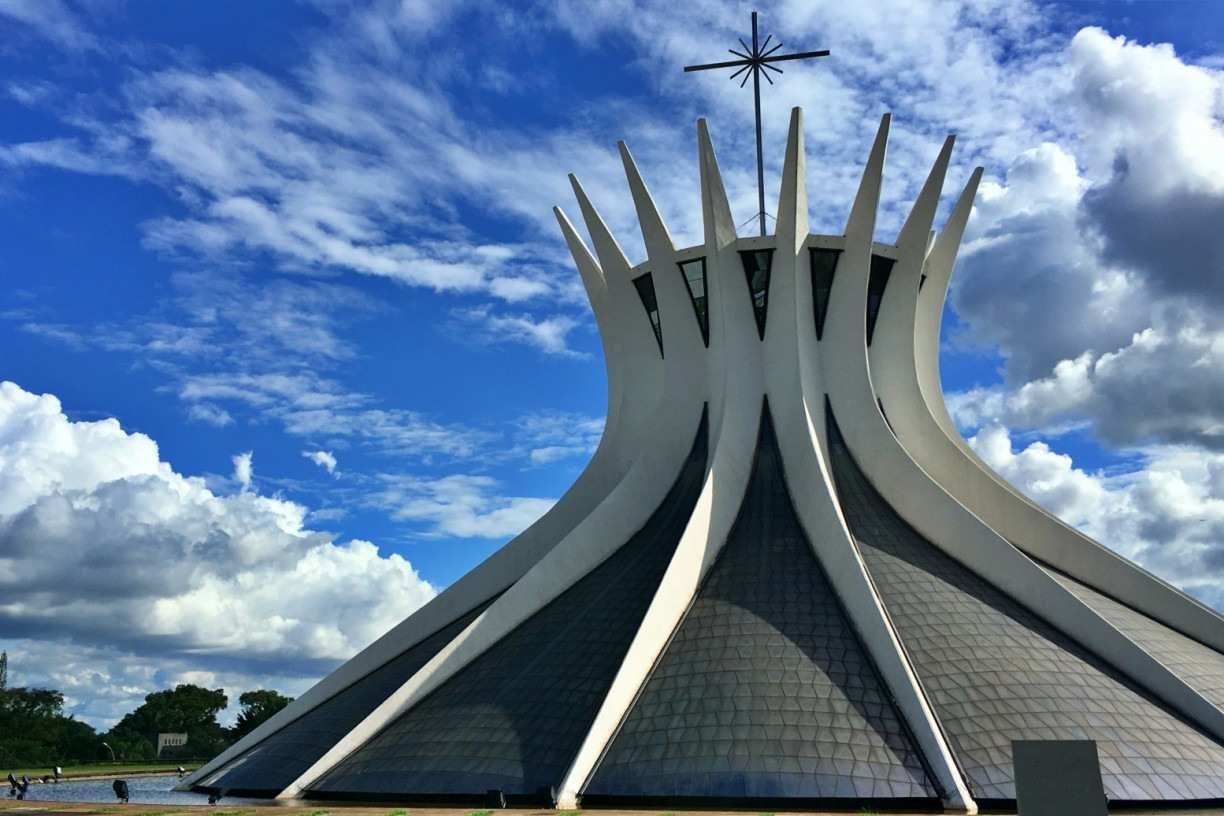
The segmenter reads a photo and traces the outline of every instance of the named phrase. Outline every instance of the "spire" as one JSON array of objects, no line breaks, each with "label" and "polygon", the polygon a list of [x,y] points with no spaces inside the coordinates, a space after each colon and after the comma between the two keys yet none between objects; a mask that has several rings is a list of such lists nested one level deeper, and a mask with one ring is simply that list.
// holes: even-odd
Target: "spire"
[{"label": "spire", "polygon": [[952,270],[983,172],[983,168],[979,166],[975,168],[942,230],[936,238],[927,260],[928,275],[940,277],[945,285]]},{"label": "spire", "polygon": [[845,226],[845,232],[847,247],[854,241],[865,241],[869,250],[874,234],[875,222],[881,190],[883,173],[891,114],[885,113],[882,118],[862,176],[861,182]]},{"label": "spire", "polygon": [[559,207],[554,207],[553,210],[567,245],[582,279],[588,296],[597,315],[606,291],[606,283],[598,264],[566,215]]},{"label": "spire", "polygon": [[625,142],[619,140],[618,147],[635,207],[643,240],[648,256],[654,259],[664,256],[670,257],[674,250],[672,239],[654,200],[649,191]]},{"label": "spire", "polygon": [[808,231],[808,204],[806,186],[806,167],[804,146],[802,109],[796,107],[792,109],[778,204],[776,234],[780,239],[794,240],[793,249],[797,251],[806,239]]},{"label": "spire", "polygon": [[903,254],[909,251],[921,251],[925,254],[926,245],[930,237],[931,229],[938,206],[940,195],[950,160],[955,139],[954,135],[947,136],[923,186],[897,238],[897,245]]},{"label": "spire", "polygon": [[611,275],[627,273],[631,266],[624,253],[610,230],[589,199],[575,175],[570,173],[569,178],[601,266],[606,280]]},{"label": "spire", "polygon": [[760,93],[760,80],[763,76],[770,85],[774,84],[769,71],[781,75],[784,71],[772,63],[808,59],[828,56],[830,52],[826,49],[777,55],[777,51],[783,47],[781,41],[771,48],[772,35],[767,36],[762,43],[758,35],[758,15],[755,10],[751,14],[751,48],[740,38],[744,51],[729,50],[741,59],[686,66],[684,72],[731,68],[738,69],[730,76],[733,80],[741,74],[745,75],[740,84],[741,89],[750,77],[754,84],[754,99],[758,201],[757,217],[759,221],[760,237],[766,235],[763,165],[762,129]]},{"label": "spire", "polygon": [[731,244],[737,237],[733,220],[714,149],[709,134],[706,120],[702,118],[697,120],[702,209],[704,223],[705,241],[708,247],[720,248]]}]

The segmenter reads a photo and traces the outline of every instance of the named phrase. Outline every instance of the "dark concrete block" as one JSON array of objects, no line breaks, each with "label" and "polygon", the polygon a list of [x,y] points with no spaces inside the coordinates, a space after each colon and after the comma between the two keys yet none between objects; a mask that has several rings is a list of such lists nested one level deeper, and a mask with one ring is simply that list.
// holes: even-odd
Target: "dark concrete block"
[{"label": "dark concrete block", "polygon": [[1018,816],[1104,816],[1109,811],[1104,791],[1096,743],[1090,740],[1016,740],[1012,744]]}]

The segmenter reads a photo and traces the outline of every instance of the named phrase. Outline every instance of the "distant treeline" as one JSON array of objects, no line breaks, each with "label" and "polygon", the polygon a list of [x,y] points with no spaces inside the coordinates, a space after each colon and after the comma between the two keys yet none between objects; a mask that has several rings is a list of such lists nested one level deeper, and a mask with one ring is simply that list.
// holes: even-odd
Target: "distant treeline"
[{"label": "distant treeline", "polygon": [[247,691],[239,696],[241,710],[233,728],[221,727],[216,716],[229,705],[224,689],[206,689],[189,683],[146,695],[145,702],[126,715],[110,730],[99,734],[93,727],[64,713],[64,694],[56,689],[11,687],[0,673],[0,768],[52,766],[112,758],[127,761],[155,759],[158,733],[187,733],[187,745],[166,748],[160,758],[211,758],[292,701],[274,690]]}]

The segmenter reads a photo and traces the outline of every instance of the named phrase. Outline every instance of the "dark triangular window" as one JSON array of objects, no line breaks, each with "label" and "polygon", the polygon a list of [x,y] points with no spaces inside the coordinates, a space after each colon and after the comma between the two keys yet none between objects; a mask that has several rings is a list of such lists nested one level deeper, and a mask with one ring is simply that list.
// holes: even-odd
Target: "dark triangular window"
[{"label": "dark triangular window", "polygon": [[754,313],[760,338],[763,339],[765,329],[770,272],[773,250],[769,249],[743,251],[740,252],[750,293],[752,298]]},{"label": "dark triangular window", "polygon": [[661,357],[663,355],[663,346],[660,316],[653,280],[649,272],[632,280],[648,315],[659,349]]},{"label": "dark triangular window", "polygon": [[705,346],[709,346],[709,317],[705,259],[704,257],[678,263],[691,299]]},{"label": "dark triangular window", "polygon": [[818,340],[822,338],[823,329],[828,309],[830,295],[840,250],[816,248],[810,248],[810,262],[815,325]]},{"label": "dark triangular window", "polygon": [[867,345],[871,343],[883,295],[896,260],[873,254],[871,261],[868,289],[866,320],[866,331]]}]

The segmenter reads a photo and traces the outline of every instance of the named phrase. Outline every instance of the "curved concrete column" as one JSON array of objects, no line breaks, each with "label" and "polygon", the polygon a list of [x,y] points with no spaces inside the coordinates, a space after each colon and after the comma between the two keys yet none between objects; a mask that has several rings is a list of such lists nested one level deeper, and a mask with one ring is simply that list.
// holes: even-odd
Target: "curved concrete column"
[{"label": "curved concrete column", "polygon": [[[574,486],[528,530],[258,730],[189,779],[188,784],[243,760],[244,751],[485,601],[489,606],[287,788],[279,798],[298,796],[349,755],[453,677],[631,541],[668,495],[688,457],[704,410],[708,412],[706,470],[694,508],[595,716],[560,784],[558,807],[573,808],[657,666],[739,519],[754,468],[764,404],[769,406],[784,480],[797,520],[840,606],[838,627],[849,624],[882,681],[947,808],[977,812],[955,757],[842,513],[829,458],[827,426],[831,409],[855,462],[886,503],[930,543],[1106,662],[1165,707],[1224,742],[1224,713],[1066,589],[1032,555],[1218,649],[1224,642],[1222,620],[1051,517],[983,465],[954,430],[939,388],[938,337],[942,301],[981,172],[977,169],[937,240],[931,231],[953,146],[948,137],[893,247],[873,242],[890,118],[882,120],[842,237],[809,235],[801,111],[792,111],[774,236],[738,238],[705,120],[697,123],[704,243],[678,251],[627,147],[618,144],[648,257],[634,268],[575,177],[570,176],[592,248],[560,209],[554,212],[592,304],[608,369],[608,418],[601,444]],[[821,337],[817,339],[810,247],[840,250]],[[764,324],[759,327],[742,253],[772,251]],[[869,347],[866,336],[868,282],[873,252],[894,260]],[[705,260],[706,337],[678,261]],[[663,341],[659,344],[637,284],[649,276]],[[784,542],[791,547],[798,532],[787,513]],[[771,446],[768,482],[779,489]],[[753,523],[768,517],[754,497]],[[903,727],[890,716],[890,734]]]},{"label": "curved concrete column", "polygon": [[842,516],[820,438],[823,433],[825,391],[821,376],[808,251],[808,205],[801,109],[795,108],[792,113],[778,206],[771,315],[766,334],[766,386],[772,415],[780,438],[798,441],[780,448],[787,487],[796,500],[792,502],[808,540],[863,645],[881,675],[943,795],[946,808],[976,814],[976,806],[960,774],[950,750],[870,580]]},{"label": "curved concrete column", "polygon": [[185,791],[370,673],[501,592],[518,580],[612,492],[630,469],[641,448],[643,435],[652,421],[652,401],[662,397],[662,367],[646,320],[648,343],[632,333],[645,319],[626,270],[614,269],[609,280],[559,208],[556,215],[587,292],[601,334],[609,383],[608,412],[603,435],[589,463],[564,495],[542,517],[413,614],[362,650],[286,707],[182,781],[177,788]]},{"label": "curved concrete column", "polygon": [[1168,626],[1220,651],[1224,651],[1224,618],[1200,602],[1179,591],[1050,514],[993,471],[962,439],[946,410],[939,375],[939,329],[950,276],[981,171],[980,167],[974,174],[924,264],[915,236],[898,238],[899,258],[883,300],[871,357],[872,382],[885,405],[893,428],[911,456],[934,478],[993,529],[1024,552],[1142,612]]},{"label": "curved concrete column", "polygon": [[[295,798],[320,776],[556,597],[612,554],[640,529],[664,498],[688,454],[703,409],[700,396],[705,373],[699,359],[684,351],[683,332],[669,354],[667,325],[692,318],[692,308],[677,269],[677,275],[652,276],[664,333],[662,364],[662,391],[652,399],[650,390],[627,392],[622,409],[641,417],[640,453],[624,476],[598,504],[576,522],[567,535],[524,573],[483,613],[364,720],[280,794],[279,798]],[[571,179],[610,293],[619,288],[627,294],[622,298],[608,297],[616,319],[626,327],[619,352],[625,371],[657,370],[660,354],[646,310],[632,287],[631,279],[644,270],[631,268],[614,237],[573,176]],[[625,281],[626,287],[613,287],[613,281]]]},{"label": "curved concrete column", "polygon": [[1224,713],[1071,594],[1041,568],[985,524],[927,474],[904,450],[877,406],[869,365],[865,333],[867,291],[875,218],[882,178],[888,117],[884,117],[846,227],[845,245],[833,283],[821,359],[833,411],[852,454],[874,487],[912,527],[934,545],[1008,594],[1100,657],[1164,703],[1218,739],[1224,739]]},{"label": "curved concrete column", "polygon": [[[711,423],[711,443],[705,483],[671,561],[592,726],[564,779],[558,798],[559,808],[575,808],[579,795],[680,622],[704,576],[724,544],[738,514],[751,472],[761,405],[761,351],[746,282],[739,292],[734,282],[745,278],[734,248],[734,232],[723,228],[729,225],[729,209],[712,205],[706,211],[723,222],[707,226],[706,234],[714,239],[705,245],[707,302],[710,313],[710,355],[732,355],[726,376],[716,391],[711,391],[709,381],[702,383],[713,414],[721,417],[717,429]],[[658,232],[661,222],[627,151],[622,148],[653,270],[678,269],[668,244],[651,239],[650,232]],[[708,134],[698,140],[703,172],[703,198],[726,198]],[[685,348],[685,361],[704,374],[709,372],[699,331],[691,351]],[[697,326],[690,306],[691,326]]]}]

